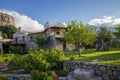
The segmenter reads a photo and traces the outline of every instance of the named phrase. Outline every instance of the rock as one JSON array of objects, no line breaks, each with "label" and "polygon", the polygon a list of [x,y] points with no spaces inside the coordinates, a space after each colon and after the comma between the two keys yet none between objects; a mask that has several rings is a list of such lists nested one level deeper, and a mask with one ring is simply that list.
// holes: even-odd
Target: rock
[{"label": "rock", "polygon": [[107,73],[108,75],[112,75],[112,71],[110,70],[108,70]]},{"label": "rock", "polygon": [[117,71],[113,71],[113,75],[116,76],[118,75]]},{"label": "rock", "polygon": [[95,71],[96,75],[100,75],[101,77],[102,74],[100,70],[97,70]]},{"label": "rock", "polygon": [[95,77],[91,79],[89,80],[103,80],[102,77]]},{"label": "rock", "polygon": [[59,80],[67,80],[67,77],[59,77]]},{"label": "rock", "polygon": [[106,80],[110,80],[108,75],[107,74],[103,74],[103,79]]},{"label": "rock", "polygon": [[11,25],[15,26],[15,24],[13,16],[3,13],[0,13],[0,25],[4,26],[7,25]]},{"label": "rock", "polygon": [[100,67],[100,70],[104,70],[103,71],[107,69],[104,67]]},{"label": "rock", "polygon": [[1,69],[1,71],[8,71],[8,67],[4,67],[6,68]]},{"label": "rock", "polygon": [[73,71],[69,73],[67,77],[67,80],[77,80],[74,76],[74,72]]},{"label": "rock", "polygon": [[79,69],[81,68],[74,70],[74,77],[78,80],[84,80],[82,79],[86,80],[90,80],[90,78],[94,76],[94,72],[95,71],[91,70]]}]

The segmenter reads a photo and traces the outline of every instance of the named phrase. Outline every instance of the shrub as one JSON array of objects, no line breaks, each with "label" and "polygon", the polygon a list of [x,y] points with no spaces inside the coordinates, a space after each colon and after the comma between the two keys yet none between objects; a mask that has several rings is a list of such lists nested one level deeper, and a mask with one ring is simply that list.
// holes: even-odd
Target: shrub
[{"label": "shrub", "polygon": [[6,54],[4,55],[0,55],[0,62],[8,62],[12,60],[15,56],[14,54]]},{"label": "shrub", "polygon": [[54,80],[54,79],[58,80],[57,76],[54,71],[46,71],[48,72],[40,71],[35,69],[31,71],[32,80]]},{"label": "shrub", "polygon": [[45,69],[43,70],[48,70],[49,68],[54,67],[58,68],[62,66],[62,61],[65,60],[65,57],[63,52],[62,52],[54,49],[50,51],[46,50],[47,51],[41,50],[38,51],[34,50],[30,50],[28,54],[24,55],[20,56],[22,55],[19,55],[13,58],[8,65],[9,67],[13,69],[17,69],[22,68],[28,72],[29,72],[33,69],[35,68],[41,71],[41,70]]},{"label": "shrub", "polygon": [[75,58],[76,57],[72,56],[71,55],[70,60],[74,60]]},{"label": "shrub", "polygon": [[12,77],[5,74],[3,74],[0,76],[0,80],[8,80]]},{"label": "shrub", "polygon": [[13,53],[22,53],[23,49],[21,46],[10,46],[9,49],[10,52]]},{"label": "shrub", "polygon": [[111,47],[116,48],[120,48],[120,44],[119,40],[113,40],[111,46]]},{"label": "shrub", "polygon": [[8,67],[12,69],[19,69],[23,68],[23,64],[24,60],[23,62],[23,57],[19,55],[17,55],[9,62]]},{"label": "shrub", "polygon": [[60,72],[62,76],[66,77],[70,71],[69,72],[69,68],[68,70],[65,66],[61,72]]}]

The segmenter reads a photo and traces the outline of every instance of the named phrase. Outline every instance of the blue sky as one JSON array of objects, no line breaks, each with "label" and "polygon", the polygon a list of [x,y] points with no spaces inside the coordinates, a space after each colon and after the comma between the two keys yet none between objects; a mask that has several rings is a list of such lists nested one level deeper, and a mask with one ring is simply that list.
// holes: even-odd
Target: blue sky
[{"label": "blue sky", "polygon": [[29,17],[34,20],[38,21],[42,25],[47,21],[51,23],[58,22],[64,23],[62,22],[70,22],[72,20],[82,21],[83,23],[87,23],[94,19],[102,19],[106,18],[102,16],[112,16],[112,20],[114,17],[119,19],[120,17],[120,0],[1,0],[0,3],[0,9],[4,10],[15,11],[22,15],[25,15]]}]

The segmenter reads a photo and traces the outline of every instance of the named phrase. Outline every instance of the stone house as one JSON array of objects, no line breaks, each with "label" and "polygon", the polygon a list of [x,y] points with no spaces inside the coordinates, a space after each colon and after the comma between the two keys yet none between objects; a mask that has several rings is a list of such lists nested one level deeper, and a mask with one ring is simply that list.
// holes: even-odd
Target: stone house
[{"label": "stone house", "polygon": [[61,23],[57,22],[52,24],[49,24],[47,21],[46,24],[44,26],[44,31],[40,32],[31,33],[23,31],[22,31],[21,27],[19,27],[17,32],[13,34],[13,41],[12,39],[11,44],[8,45],[11,46],[9,45],[14,46],[21,46],[22,48],[21,54],[22,53],[26,52],[30,49],[37,49],[38,51],[39,47],[34,41],[33,43],[33,38],[34,40],[36,36],[37,38],[37,35],[42,34],[44,35],[44,38],[48,38],[48,36],[50,40],[49,43],[48,42],[45,46],[45,48],[55,48],[59,50],[67,50],[65,49],[69,50],[73,50],[74,49],[74,45],[70,44],[66,44],[65,41],[64,43],[62,39],[64,35],[62,30],[65,29],[63,30],[67,30],[67,27]]},{"label": "stone house", "polygon": [[11,44],[15,45],[19,45],[23,47],[23,52],[26,51],[27,51],[31,48],[32,49],[39,49],[39,47],[36,43],[31,40],[36,37],[38,36],[36,35],[43,34],[45,38],[49,38],[48,37],[50,38],[50,42],[44,46],[46,47],[44,48],[55,48],[61,50],[65,49],[64,48],[64,44],[62,40],[62,39],[64,35],[62,31],[63,29],[67,29],[66,26],[61,23],[57,22],[52,24],[49,24],[47,21],[46,24],[44,26],[44,31],[40,32],[33,33],[29,33],[21,30],[20,26],[18,30],[13,36],[13,43]]},{"label": "stone house", "polygon": [[55,48],[59,50],[63,50],[65,45],[64,44],[62,40],[62,39],[64,35],[62,31],[63,29],[67,29],[67,27],[61,23],[57,22],[52,24],[49,24],[47,21],[46,24],[44,26],[45,30],[44,28],[44,32],[45,38],[49,37],[50,38],[50,42],[47,46],[51,45],[50,46],[50,48]]},{"label": "stone house", "polygon": [[30,33],[23,31],[22,30],[20,26],[18,30],[15,34],[14,32],[12,45],[15,46],[22,46],[23,47],[23,51],[21,52],[26,52],[30,49],[39,49],[39,46],[34,42],[31,40],[34,38],[39,34],[41,33],[39,32],[34,33]]}]

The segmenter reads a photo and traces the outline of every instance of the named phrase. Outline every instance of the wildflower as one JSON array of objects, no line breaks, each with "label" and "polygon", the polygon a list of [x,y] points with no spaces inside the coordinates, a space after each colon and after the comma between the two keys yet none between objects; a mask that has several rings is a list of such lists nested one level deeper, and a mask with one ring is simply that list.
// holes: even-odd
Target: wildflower
[{"label": "wildflower", "polygon": [[34,68],[33,72],[36,73],[36,69]]},{"label": "wildflower", "polygon": [[57,77],[52,80],[58,80],[58,77]]},{"label": "wildflower", "polygon": [[51,75],[51,73],[52,72],[48,71],[48,75]]},{"label": "wildflower", "polygon": [[42,72],[44,72],[44,69],[42,69]]}]

